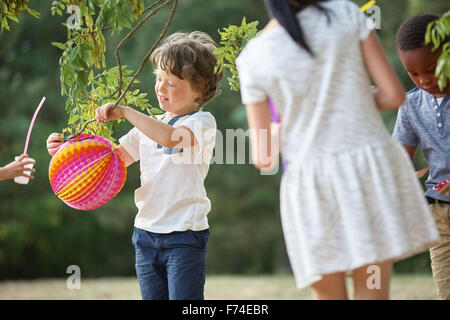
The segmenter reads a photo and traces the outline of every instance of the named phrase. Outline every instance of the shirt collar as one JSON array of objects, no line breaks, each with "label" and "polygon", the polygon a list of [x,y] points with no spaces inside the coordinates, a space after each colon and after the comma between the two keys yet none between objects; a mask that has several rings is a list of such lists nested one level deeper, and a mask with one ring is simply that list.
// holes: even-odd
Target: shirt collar
[{"label": "shirt collar", "polygon": [[183,117],[191,115],[196,113],[199,111],[193,111],[193,112],[185,114],[175,116],[170,119],[167,123],[168,125],[173,126],[177,120]]},{"label": "shirt collar", "polygon": [[[435,106],[433,105],[437,104],[436,97],[433,95],[422,89],[420,89],[425,96],[429,104]],[[440,107],[445,107],[447,106],[450,99],[450,93],[444,97],[444,98],[442,102],[439,106]]]}]

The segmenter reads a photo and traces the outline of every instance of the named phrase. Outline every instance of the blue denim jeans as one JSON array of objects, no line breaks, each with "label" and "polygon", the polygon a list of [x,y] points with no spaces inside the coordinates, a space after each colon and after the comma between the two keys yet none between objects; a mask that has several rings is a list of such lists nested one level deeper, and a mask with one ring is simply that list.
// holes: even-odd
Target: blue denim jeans
[{"label": "blue denim jeans", "polygon": [[150,232],[134,227],[132,241],[136,250],[136,271],[138,280],[140,287],[142,299],[147,300],[204,300],[204,294],[203,296],[206,268],[206,261],[209,233],[209,229],[195,232],[191,230],[163,234]]}]

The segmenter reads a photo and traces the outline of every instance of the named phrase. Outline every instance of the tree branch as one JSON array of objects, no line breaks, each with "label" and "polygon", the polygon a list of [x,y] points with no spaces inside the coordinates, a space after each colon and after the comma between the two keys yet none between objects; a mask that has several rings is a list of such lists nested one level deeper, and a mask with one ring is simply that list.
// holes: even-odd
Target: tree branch
[{"label": "tree branch", "polygon": [[[111,109],[114,109],[124,97],[133,83],[136,79],[143,69],[146,63],[153,52],[157,47],[165,36],[168,29],[173,19],[178,4],[178,0],[165,0],[165,2],[161,4],[164,0],[159,0],[154,4],[144,11],[148,11],[155,7],[158,5],[160,6],[154,10],[149,14],[137,25],[129,32],[125,38],[121,41],[116,49],[116,56],[118,64],[120,75],[119,92],[119,96]],[[167,6],[173,1],[173,7],[172,7],[170,15],[164,28],[158,39],[151,48],[145,56],[142,61],[139,68],[125,89],[121,93],[122,79],[122,73],[120,59],[118,52],[121,46],[141,27],[143,23],[160,10]],[[70,137],[65,140],[71,140],[75,137],[81,134],[85,129],[88,124],[96,120],[92,119],[85,123],[83,127],[77,134]],[[113,96],[117,93],[117,89],[112,95]]]},{"label": "tree branch", "polygon": [[[139,68],[132,79],[116,101],[111,109],[113,109],[117,106],[131,86],[137,77],[141,72],[146,63],[153,52],[160,43],[165,36],[168,29],[171,23],[177,7],[178,0],[168,0],[153,12],[150,14],[153,15],[161,9],[169,4],[170,2],[174,2],[169,18],[163,30],[158,39],[143,59]],[[119,70],[121,70],[121,66],[119,64]],[[147,17],[143,19],[149,19]],[[144,22],[143,20],[140,25]]]},{"label": "tree branch", "polygon": [[130,39],[133,35],[150,17],[154,15],[159,11],[169,5],[169,3],[175,0],[167,0],[163,3],[161,5],[159,4],[165,0],[158,0],[158,1],[148,8],[145,10],[150,10],[159,5],[160,6],[146,16],[127,34],[122,40],[117,47],[115,51],[115,53],[117,64],[119,68],[119,84],[118,89],[113,95],[118,91],[119,95],[120,96],[121,96],[122,90],[122,82],[123,84],[122,77],[123,79],[122,73],[122,69],[121,62],[119,54],[120,49],[126,41]]},{"label": "tree branch", "polygon": [[[159,0],[154,3],[154,4],[147,8],[143,10],[143,11],[142,15],[154,8],[154,7],[158,5],[165,0]],[[102,31],[106,31],[112,28],[114,26],[107,26],[102,29]]]}]

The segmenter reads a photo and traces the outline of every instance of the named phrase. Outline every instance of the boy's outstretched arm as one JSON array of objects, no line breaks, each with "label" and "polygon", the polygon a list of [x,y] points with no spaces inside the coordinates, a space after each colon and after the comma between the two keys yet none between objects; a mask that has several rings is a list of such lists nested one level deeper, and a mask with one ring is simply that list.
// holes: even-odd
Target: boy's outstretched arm
[{"label": "boy's outstretched arm", "polygon": [[405,99],[405,92],[404,88],[390,64],[378,39],[374,31],[372,31],[368,37],[361,42],[361,48],[365,65],[377,88],[375,89],[374,98],[379,109],[395,109],[401,106]]},{"label": "boy's outstretched arm", "polygon": [[111,110],[113,103],[108,103],[96,109],[96,121],[101,122],[115,120],[122,118],[126,119],[134,126],[151,139],[161,145],[167,148],[186,148],[194,146],[198,143],[194,135],[190,129],[184,126],[174,127],[164,123],[131,108],[119,105],[115,108]]}]

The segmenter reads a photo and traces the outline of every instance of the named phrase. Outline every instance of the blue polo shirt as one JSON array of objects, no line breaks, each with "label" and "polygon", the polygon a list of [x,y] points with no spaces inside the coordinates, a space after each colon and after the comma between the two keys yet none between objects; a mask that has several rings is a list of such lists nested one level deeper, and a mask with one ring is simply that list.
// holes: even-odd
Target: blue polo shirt
[{"label": "blue polo shirt", "polygon": [[407,93],[405,102],[400,108],[398,113],[393,135],[394,138],[404,145],[416,147],[420,147],[430,167],[429,176],[425,183],[427,189],[425,193],[426,196],[445,201],[450,201],[448,194],[440,195],[438,191],[433,190],[433,186],[442,181],[450,178],[450,94],[446,95],[443,100],[437,99],[432,95],[420,88],[416,88]]}]

